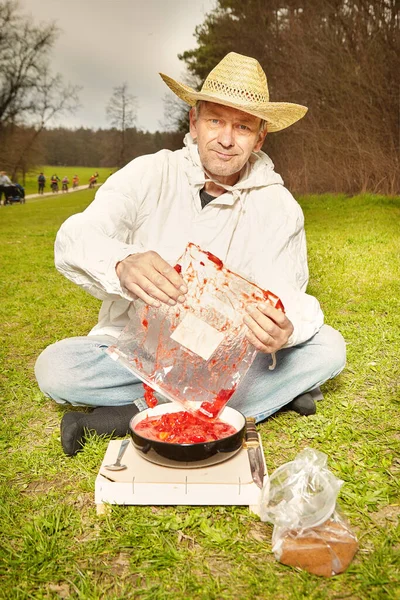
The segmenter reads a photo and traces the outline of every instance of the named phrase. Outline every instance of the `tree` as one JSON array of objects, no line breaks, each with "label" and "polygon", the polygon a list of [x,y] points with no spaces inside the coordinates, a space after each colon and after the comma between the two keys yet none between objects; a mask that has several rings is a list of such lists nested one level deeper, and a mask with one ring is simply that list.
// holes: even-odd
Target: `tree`
[{"label": "tree", "polygon": [[365,190],[394,194],[400,189],[399,138],[399,21],[398,0],[267,0],[217,0],[217,6],[196,29],[197,48],[183,53],[179,58],[184,61],[199,88],[209,72],[228,52],[233,51],[257,58],[267,74],[271,100],[295,102],[309,106],[309,114],[288,130],[266,137],[266,147],[291,188],[304,192],[328,191],[354,193]]},{"label": "tree", "polygon": [[127,131],[132,127],[136,120],[136,113],[137,107],[136,98],[128,92],[128,84],[125,82],[113,89],[113,94],[106,108],[107,117],[112,127],[116,129],[118,133],[118,156],[117,163],[121,168],[127,161]]},{"label": "tree", "polygon": [[[78,105],[78,87],[69,85],[65,86],[59,74],[52,75],[49,68],[49,55],[57,37],[58,30],[54,23],[34,25],[28,17],[20,14],[18,2],[14,0],[0,1],[0,162],[15,174],[22,164],[28,164],[28,155],[36,140],[48,121],[61,113],[73,111]],[[27,126],[29,130],[29,135],[23,135],[24,141],[18,152],[10,152],[10,148],[15,142],[15,136],[21,137],[20,129]],[[13,161],[9,162],[12,155]]]},{"label": "tree", "polygon": [[186,133],[188,130],[188,105],[172,93],[167,92],[163,98],[164,112],[164,118],[161,124],[163,131],[170,132],[175,132],[180,131]]}]

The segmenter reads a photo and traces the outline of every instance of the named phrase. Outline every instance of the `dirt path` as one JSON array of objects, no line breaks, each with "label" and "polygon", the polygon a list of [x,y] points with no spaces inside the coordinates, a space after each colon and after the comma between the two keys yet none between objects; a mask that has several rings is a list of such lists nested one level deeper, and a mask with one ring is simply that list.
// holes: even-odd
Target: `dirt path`
[{"label": "dirt path", "polygon": [[[30,194],[25,196],[26,200],[45,197],[52,196],[56,197],[62,195],[60,196],[70,193],[75,193],[73,192],[89,189],[89,187],[87,183],[86,185],[82,185],[75,188],[70,187],[68,191],[69,192],[62,192],[61,189],[57,192],[55,193],[51,192],[53,191],[45,192],[42,194]],[[96,186],[95,187],[102,185],[98,183],[94,185]]]}]

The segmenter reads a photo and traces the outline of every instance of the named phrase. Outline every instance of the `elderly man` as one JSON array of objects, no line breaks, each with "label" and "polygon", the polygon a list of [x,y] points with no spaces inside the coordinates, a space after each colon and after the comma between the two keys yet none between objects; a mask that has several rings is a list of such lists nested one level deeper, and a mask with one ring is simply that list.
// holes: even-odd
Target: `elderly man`
[{"label": "elderly man", "polygon": [[5,202],[7,201],[9,193],[10,190],[11,192],[12,183],[10,179],[7,175],[5,171],[1,171],[0,174],[0,203],[1,203],[3,192],[5,197]]},{"label": "elderly man", "polygon": [[[105,349],[114,343],[127,323],[130,302],[138,297],[154,307],[185,302],[186,283],[173,267],[190,241],[220,258],[230,270],[239,273],[263,288],[271,290],[281,298],[286,310],[285,314],[269,305],[249,303],[245,319],[248,339],[259,352],[244,380],[230,400],[229,405],[261,421],[285,406],[305,415],[316,412],[313,397],[308,393],[339,373],[345,365],[345,345],[341,335],[323,322],[323,315],[316,299],[306,294],[308,273],[303,214],[300,207],[284,186],[269,157],[260,150],[268,133],[284,129],[304,116],[307,109],[300,105],[270,101],[265,73],[255,59],[230,52],[210,73],[199,92],[166,76],[161,75],[171,90],[190,105],[190,131],[185,138],[185,148],[175,152],[165,150],[135,159],[108,179],[97,193],[94,201],[83,213],[72,216],[63,224],[57,236],[55,251],[57,267],[64,275],[103,302],[97,324],[86,337],[77,337],[60,341],[44,350],[36,364],[36,377],[43,392],[57,402],[95,408],[91,413],[74,411],[65,414],[61,423],[61,439],[64,451],[71,456],[82,447],[88,429],[101,434],[125,435],[132,416],[144,407],[142,382],[106,354]],[[277,354],[277,369],[269,370],[272,352]]]}]

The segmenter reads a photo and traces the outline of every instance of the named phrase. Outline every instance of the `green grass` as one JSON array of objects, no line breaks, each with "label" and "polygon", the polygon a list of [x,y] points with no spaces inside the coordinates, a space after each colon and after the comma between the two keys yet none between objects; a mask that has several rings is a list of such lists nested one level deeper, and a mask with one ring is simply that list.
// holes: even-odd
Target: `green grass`
[{"label": "green grass", "polygon": [[93,191],[83,191],[64,198],[61,205],[50,198],[0,208],[2,300],[0,306],[2,334],[1,495],[0,598],[17,600],[39,598],[174,600],[209,599],[367,599],[400,598],[399,456],[400,252],[400,199],[365,195],[353,198],[322,196],[300,198],[306,218],[311,277],[309,292],[319,297],[328,322],[341,330],[348,344],[348,366],[339,377],[324,386],[325,398],[314,417],[302,418],[293,413],[282,413],[260,426],[270,473],[308,445],[328,454],[330,470],[345,481],[338,500],[360,541],[360,550],[346,573],[327,580],[278,564],[271,551],[271,526],[260,521],[244,507],[113,507],[109,516],[97,517],[94,502],[94,480],[108,441],[92,438],[81,453],[72,459],[63,455],[59,440],[59,422],[64,410],[42,396],[35,383],[33,367],[37,355],[48,344],[68,336],[87,333],[95,321],[100,303],[57,274],[53,265],[53,241],[58,227],[70,214],[80,211],[92,200]]},{"label": "green grass", "polygon": [[40,172],[43,172],[46,178],[46,183],[45,192],[50,192],[50,179],[53,174],[57,174],[61,181],[65,175],[69,178],[70,188],[72,185],[72,179],[75,174],[79,176],[79,185],[88,185],[90,176],[97,171],[99,174],[98,183],[103,183],[116,168],[85,167],[71,166],[58,166],[46,165],[37,168],[26,175],[25,184],[24,188],[27,195],[32,194],[36,194],[38,190],[37,179]]}]

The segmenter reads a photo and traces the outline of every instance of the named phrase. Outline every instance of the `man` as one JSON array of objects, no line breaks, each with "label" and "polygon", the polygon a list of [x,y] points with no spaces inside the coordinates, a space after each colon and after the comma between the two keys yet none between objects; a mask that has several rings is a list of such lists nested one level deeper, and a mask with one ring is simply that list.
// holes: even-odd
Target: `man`
[{"label": "man", "polygon": [[[189,242],[193,242],[220,258],[226,266],[278,295],[286,309],[285,314],[266,304],[249,304],[246,319],[248,339],[259,351],[248,373],[228,404],[260,422],[286,405],[304,415],[315,413],[315,405],[310,392],[342,370],[345,363],[345,344],[340,334],[324,323],[318,301],[305,293],[308,277],[303,215],[300,207],[283,185],[281,177],[274,172],[272,161],[261,150],[266,134],[289,126],[305,115],[307,108],[295,104],[270,102],[265,74],[256,60],[230,52],[209,74],[200,93],[161,74],[170,89],[190,105],[190,132],[185,138],[185,148],[175,152],[165,150],[152,155],[139,157],[110,177],[97,193],[94,201],[83,213],[70,217],[59,230],[55,246],[56,266],[63,274],[103,302],[97,324],[87,336],[63,340],[47,348],[36,362],[36,377],[43,392],[59,403],[95,407],[91,413],[71,412],[64,415],[61,425],[61,441],[65,452],[72,456],[84,444],[85,430],[93,430],[100,434],[126,435],[131,416],[145,407],[142,383],[104,351],[114,343],[127,322],[130,301],[138,297],[154,307],[185,302],[186,283],[173,267]],[[277,367],[271,371],[271,353],[277,353]]]},{"label": "man", "polygon": [[89,189],[91,189],[95,187],[97,183],[98,173],[96,172],[90,177],[89,182]]},{"label": "man", "polygon": [[3,192],[5,197],[4,203],[5,205],[11,190],[10,189],[13,185],[9,177],[7,176],[6,171],[1,171],[0,174],[0,204],[2,198]]},{"label": "man", "polygon": [[53,174],[51,177],[51,188],[53,193],[58,193],[59,189],[59,185],[60,179],[57,175],[58,174]]},{"label": "man", "polygon": [[66,176],[64,176],[62,180],[62,192],[68,192],[69,178]]},{"label": "man", "polygon": [[46,180],[46,178],[43,173],[42,171],[38,176],[37,180],[38,182],[38,194],[43,194]]}]

